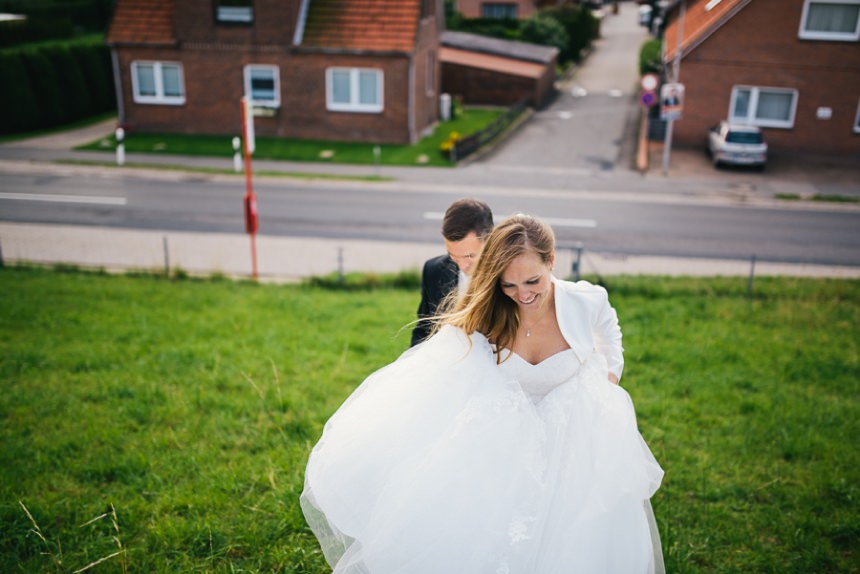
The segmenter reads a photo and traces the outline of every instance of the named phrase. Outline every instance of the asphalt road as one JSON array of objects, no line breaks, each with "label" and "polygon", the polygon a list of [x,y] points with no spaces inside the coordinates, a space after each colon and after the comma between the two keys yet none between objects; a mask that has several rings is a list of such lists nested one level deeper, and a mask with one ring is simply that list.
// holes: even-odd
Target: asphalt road
[{"label": "asphalt road", "polygon": [[[522,210],[550,220],[561,243],[581,242],[589,251],[643,255],[731,258],[745,259],[753,255],[764,261],[860,266],[860,209],[842,206],[819,206],[810,210],[776,202],[748,205],[722,199],[713,201],[646,194],[554,190],[478,189],[472,194],[490,203],[498,218]],[[244,191],[242,178],[168,173],[130,177],[120,173],[105,171],[96,176],[89,170],[45,170],[40,173],[0,172],[0,221],[46,223],[143,229],[244,233],[240,200]],[[265,235],[437,242],[440,216],[452,199],[467,194],[468,189],[427,184],[287,181],[280,179],[258,179],[255,185],[260,211],[260,233]]]}]

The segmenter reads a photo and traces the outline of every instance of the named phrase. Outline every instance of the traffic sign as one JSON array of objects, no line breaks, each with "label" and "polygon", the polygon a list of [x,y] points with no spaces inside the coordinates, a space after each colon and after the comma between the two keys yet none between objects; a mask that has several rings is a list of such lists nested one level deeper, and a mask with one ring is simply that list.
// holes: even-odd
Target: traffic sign
[{"label": "traffic sign", "polygon": [[640,100],[643,105],[647,107],[652,107],[657,101],[657,97],[654,91],[644,91],[641,96]]},{"label": "traffic sign", "polygon": [[655,74],[650,73],[645,75],[640,79],[640,84],[643,90],[647,92],[654,91],[659,84],[659,77]]}]

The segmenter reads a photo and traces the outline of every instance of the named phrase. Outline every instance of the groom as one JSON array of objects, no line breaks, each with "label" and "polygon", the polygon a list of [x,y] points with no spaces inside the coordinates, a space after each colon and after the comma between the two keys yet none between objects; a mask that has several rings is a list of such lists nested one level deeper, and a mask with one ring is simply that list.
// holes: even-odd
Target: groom
[{"label": "groom", "polygon": [[426,261],[422,274],[421,299],[417,313],[419,320],[412,333],[411,346],[418,344],[428,337],[432,328],[432,322],[426,319],[435,315],[439,305],[446,295],[456,287],[461,293],[466,288],[470,276],[480,256],[486,237],[493,230],[493,217],[491,209],[485,202],[471,198],[456,200],[448,208],[443,219],[442,231],[447,253]]}]

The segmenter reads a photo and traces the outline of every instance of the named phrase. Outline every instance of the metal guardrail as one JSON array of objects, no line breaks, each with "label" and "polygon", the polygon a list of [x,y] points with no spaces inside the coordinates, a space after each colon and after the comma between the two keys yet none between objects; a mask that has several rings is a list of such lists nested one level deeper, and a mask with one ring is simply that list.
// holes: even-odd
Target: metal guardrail
[{"label": "metal guardrail", "polygon": [[459,140],[453,145],[450,151],[452,161],[457,162],[469,156],[494,139],[514,122],[526,108],[528,103],[528,98],[523,98],[515,104],[504,114],[483,129]]}]

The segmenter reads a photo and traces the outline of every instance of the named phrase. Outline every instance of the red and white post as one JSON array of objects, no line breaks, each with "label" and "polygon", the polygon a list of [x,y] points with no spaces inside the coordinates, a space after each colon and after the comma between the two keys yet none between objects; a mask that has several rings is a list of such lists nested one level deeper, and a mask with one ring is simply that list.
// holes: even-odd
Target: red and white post
[{"label": "red and white post", "polygon": [[259,226],[256,196],[253,191],[252,180],[252,171],[251,156],[255,149],[255,139],[252,104],[249,97],[245,96],[241,99],[244,152],[244,158],[246,181],[246,193],[244,197],[244,211],[246,232],[250,235],[251,243],[252,267],[252,275],[255,281],[258,277],[255,237]]}]

